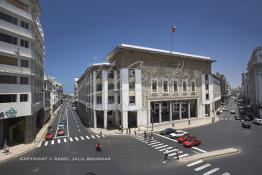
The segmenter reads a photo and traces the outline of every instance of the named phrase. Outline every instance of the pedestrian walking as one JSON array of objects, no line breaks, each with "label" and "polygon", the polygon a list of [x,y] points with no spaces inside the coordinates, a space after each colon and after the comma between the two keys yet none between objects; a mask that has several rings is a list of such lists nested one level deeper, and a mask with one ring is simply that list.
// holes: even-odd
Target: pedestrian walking
[{"label": "pedestrian walking", "polygon": [[128,131],[129,129],[129,134],[131,134],[131,129],[129,127]]},{"label": "pedestrian walking", "polygon": [[136,130],[134,130],[134,134],[136,135]]},{"label": "pedestrian walking", "polygon": [[214,123],[215,118],[213,116],[212,119],[212,123]]},{"label": "pedestrian walking", "polygon": [[153,142],[153,133],[151,133],[151,139]]},{"label": "pedestrian walking", "polygon": [[191,125],[191,122],[189,118],[188,123],[188,125]]},{"label": "pedestrian walking", "polygon": [[126,129],[126,134],[128,134],[128,129]]},{"label": "pedestrian walking", "polygon": [[175,127],[175,124],[173,122],[172,127]]},{"label": "pedestrian walking", "polygon": [[164,159],[167,160],[168,158],[168,152],[167,147],[164,153]]},{"label": "pedestrian walking", "polygon": [[147,136],[146,135],[146,131],[144,131],[144,139],[145,141]]},{"label": "pedestrian walking", "polygon": [[149,134],[148,137],[148,145],[151,141],[151,134]]},{"label": "pedestrian walking", "polygon": [[176,153],[177,160],[179,160],[179,150],[177,148]]}]

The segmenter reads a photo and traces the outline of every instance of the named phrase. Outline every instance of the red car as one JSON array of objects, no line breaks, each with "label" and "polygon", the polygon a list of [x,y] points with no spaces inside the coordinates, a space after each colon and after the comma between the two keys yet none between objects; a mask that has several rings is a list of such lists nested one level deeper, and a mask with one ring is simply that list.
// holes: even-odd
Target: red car
[{"label": "red car", "polygon": [[59,130],[58,128],[57,135],[62,136],[65,134],[64,129],[60,128]]},{"label": "red car", "polygon": [[188,139],[187,140],[183,142],[183,146],[186,147],[190,147],[197,146],[201,144],[201,141],[197,139],[190,139],[192,138]]},{"label": "red car", "polygon": [[46,137],[45,136],[46,140],[48,140],[53,139],[54,135],[52,132],[47,132]]},{"label": "red car", "polygon": [[196,137],[191,135],[192,134],[186,134],[182,136],[178,138],[177,137],[177,141],[180,143],[182,143],[189,139],[196,139]]}]

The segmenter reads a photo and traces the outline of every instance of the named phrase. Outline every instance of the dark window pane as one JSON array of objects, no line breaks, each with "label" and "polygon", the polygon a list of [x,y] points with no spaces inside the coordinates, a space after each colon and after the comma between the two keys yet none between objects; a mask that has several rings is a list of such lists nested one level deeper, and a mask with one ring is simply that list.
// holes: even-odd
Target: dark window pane
[{"label": "dark window pane", "polygon": [[0,96],[0,103],[3,103],[16,102],[17,95],[15,94],[3,94],[1,95]]}]

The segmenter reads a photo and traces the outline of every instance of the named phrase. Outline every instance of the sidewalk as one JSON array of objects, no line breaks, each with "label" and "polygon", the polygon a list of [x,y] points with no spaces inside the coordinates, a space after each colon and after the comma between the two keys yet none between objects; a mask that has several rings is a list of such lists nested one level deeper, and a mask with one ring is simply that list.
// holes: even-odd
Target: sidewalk
[{"label": "sidewalk", "polygon": [[[153,126],[153,131],[152,130],[152,126],[150,123],[147,129],[147,127],[134,128],[131,128],[131,134],[134,135],[134,130],[138,134],[144,133],[144,131],[150,132],[159,132],[167,128],[183,129],[194,128],[192,127],[197,127],[209,124],[212,124],[212,117],[207,117],[209,118],[197,118],[195,119],[191,118],[190,120],[190,124],[189,126],[188,119],[173,121],[164,122],[160,123],[155,123]],[[126,129],[124,129],[123,133],[119,130],[117,129],[109,130],[101,128],[87,128],[89,129],[93,132],[97,134],[98,134],[101,132],[105,135],[124,135],[128,134]],[[216,122],[220,119],[217,117],[215,117],[215,121],[213,122]],[[174,128],[172,125],[174,122]]]},{"label": "sidewalk", "polygon": [[41,129],[36,136],[35,140],[32,143],[28,144],[21,144],[10,147],[9,148],[10,153],[6,154],[7,153],[3,153],[3,149],[0,150],[0,163],[4,162],[11,159],[24,154],[32,150],[37,146],[41,144],[41,140],[42,141],[47,130],[48,126],[50,126],[53,122],[57,113],[61,107],[61,104],[52,115],[51,113],[51,117],[50,119]]}]

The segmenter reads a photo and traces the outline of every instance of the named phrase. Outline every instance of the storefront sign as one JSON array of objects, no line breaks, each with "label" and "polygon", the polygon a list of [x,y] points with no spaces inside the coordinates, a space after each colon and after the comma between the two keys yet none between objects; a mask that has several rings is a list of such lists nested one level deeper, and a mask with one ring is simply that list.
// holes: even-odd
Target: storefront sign
[{"label": "storefront sign", "polygon": [[11,108],[5,112],[0,112],[0,119],[11,118],[17,117],[16,116],[17,112],[18,111],[13,108]]}]

